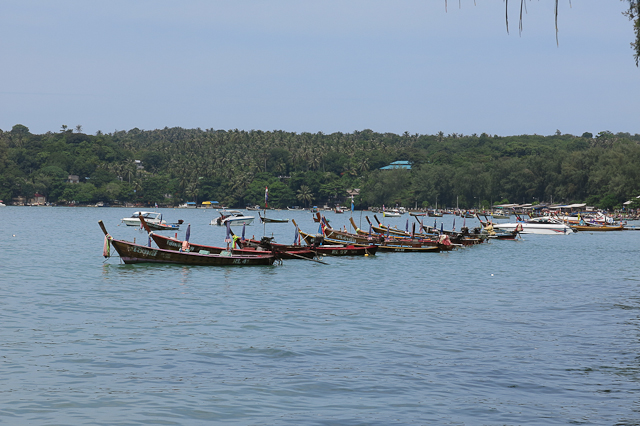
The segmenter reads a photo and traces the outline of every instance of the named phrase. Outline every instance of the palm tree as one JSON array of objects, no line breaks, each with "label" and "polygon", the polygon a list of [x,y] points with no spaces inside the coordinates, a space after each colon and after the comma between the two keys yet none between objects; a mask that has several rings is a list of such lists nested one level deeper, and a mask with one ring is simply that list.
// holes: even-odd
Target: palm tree
[{"label": "palm tree", "polygon": [[306,206],[309,207],[309,205],[314,198],[312,193],[309,187],[305,185],[302,185],[298,191],[296,197],[301,201],[305,202]]}]

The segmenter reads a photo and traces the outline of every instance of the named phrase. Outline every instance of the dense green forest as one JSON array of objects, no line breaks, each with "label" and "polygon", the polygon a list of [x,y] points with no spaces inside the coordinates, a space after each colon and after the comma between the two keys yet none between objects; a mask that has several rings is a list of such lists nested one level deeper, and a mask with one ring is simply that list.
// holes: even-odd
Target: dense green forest
[{"label": "dense green forest", "polygon": [[[549,136],[530,135],[510,136],[443,134],[432,135],[379,133],[367,130],[350,133],[306,133],[170,128],[147,131],[136,129],[91,135],[82,133],[80,125],[74,130],[64,127],[59,133],[31,134],[26,126],[17,124],[9,131],[0,131],[0,198],[7,202],[22,197],[30,199],[37,193],[45,196],[48,202],[58,204],[133,203],[175,205],[187,201],[218,201],[230,207],[264,204],[264,188],[269,186],[269,207],[301,206],[344,203],[349,189],[361,189],[355,200],[357,208],[385,205],[470,207],[487,206],[501,202],[523,203],[552,202],[559,203],[580,202],[611,209],[640,194],[640,135],[605,131],[595,135],[588,133],[578,136],[559,133]],[[383,170],[379,169],[397,160],[411,161],[413,169]],[[77,175],[80,183],[68,183],[69,175]]]}]

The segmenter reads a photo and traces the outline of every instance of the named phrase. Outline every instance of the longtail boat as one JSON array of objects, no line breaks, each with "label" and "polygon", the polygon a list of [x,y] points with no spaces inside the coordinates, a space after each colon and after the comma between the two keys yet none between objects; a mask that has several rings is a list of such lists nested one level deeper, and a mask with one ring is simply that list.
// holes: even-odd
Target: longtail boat
[{"label": "longtail boat", "polygon": [[261,223],[288,223],[289,221],[289,219],[283,219],[269,218],[261,216],[260,213],[258,213],[260,220]]},{"label": "longtail boat", "polygon": [[[230,250],[233,254],[244,255],[256,255],[269,254],[276,252],[278,258],[285,259],[297,259],[302,258],[311,259],[315,257],[315,253],[307,248],[299,246],[297,250],[292,248],[288,249],[281,249],[274,247],[270,249],[262,247],[258,247],[248,246],[243,244],[243,248],[234,248]],[[162,236],[151,232],[150,236],[159,248],[167,250],[181,251],[185,246],[185,241],[174,238]],[[228,251],[226,248],[199,244],[187,243],[188,250],[192,252],[208,252],[211,254],[219,254]]]},{"label": "longtail boat", "polygon": [[307,245],[307,248],[316,252],[320,255],[341,256],[375,255],[379,248],[379,246],[369,241],[362,244],[349,242],[327,238],[323,236],[315,236],[301,231],[297,226],[295,220],[292,220],[298,231],[298,232]]},{"label": "longtail boat", "polygon": [[588,232],[596,231],[595,232],[618,231],[625,230],[625,227],[622,225],[617,226],[597,225],[570,225],[572,229],[577,231]]},{"label": "longtail boat", "polygon": [[[158,223],[146,222],[149,227],[151,230],[160,231],[178,231],[180,226],[183,222],[184,221],[180,220],[179,223],[173,224],[162,224]],[[141,219],[141,221],[143,220],[145,219]]]},{"label": "longtail boat", "polygon": [[[354,234],[344,231],[334,229],[330,227],[324,227],[324,233],[327,238],[342,241],[346,241],[358,244],[361,244],[373,241],[379,246],[380,251],[434,251],[432,250],[417,250],[426,247],[431,247],[435,246],[440,248],[440,250],[453,250],[456,246],[449,241],[448,245],[438,240],[430,239],[413,239],[408,236],[399,234],[386,236],[378,235],[373,235],[369,237],[362,234]],[[397,248],[405,250],[394,250]]]},{"label": "longtail boat", "polygon": [[[353,243],[339,238],[347,238],[344,231],[336,231],[329,228],[325,228],[327,235],[312,235],[299,230],[300,235],[308,245],[319,248],[324,246],[320,244],[330,244],[330,247],[335,247],[342,244],[346,247],[353,247],[362,248],[367,247],[365,244]],[[408,241],[403,242],[399,241],[393,241],[393,244],[387,244],[386,241],[379,245],[369,246],[370,247],[376,247],[379,252],[438,252],[442,250],[451,250],[456,247],[452,244],[441,244],[436,243],[428,245],[417,243],[412,243]],[[340,237],[338,238],[332,238],[331,235]]]},{"label": "longtail boat", "polygon": [[[429,239],[435,235],[433,234],[426,234],[418,232],[413,234],[408,232],[402,231],[396,228],[391,228],[383,226],[378,226],[372,225],[370,220],[368,216],[364,216],[370,226],[372,231],[380,235],[384,235],[389,234],[389,238],[400,238],[407,239],[405,238],[420,239]],[[356,234],[363,235],[368,235],[368,232],[363,230],[359,229],[352,218],[350,218],[350,222],[352,226],[355,230]]]},{"label": "longtail boat", "polygon": [[[406,237],[410,235],[409,233],[404,231],[397,228],[391,228],[393,227],[383,225],[374,213],[374,218],[377,222],[378,226],[373,225],[369,220],[368,216],[365,217],[370,226],[371,226],[372,230],[380,234],[390,234],[390,235]],[[424,237],[428,237],[425,234]]]},{"label": "longtail boat", "polygon": [[[315,214],[315,216],[313,216],[313,221],[317,223],[321,222],[322,221],[322,217],[320,213],[321,212],[316,211]],[[328,221],[326,218],[325,220],[328,222]]]},{"label": "longtail boat", "polygon": [[477,217],[484,229],[487,234],[489,239],[506,240],[516,240],[517,237],[522,229],[522,227],[517,227],[511,231],[506,231],[496,232],[493,226],[493,222],[489,221],[489,220],[485,214],[486,222],[481,220],[478,214]]},{"label": "longtail boat", "polygon": [[[305,251],[310,251],[319,255],[344,256],[352,256],[375,255],[378,249],[378,245],[355,245],[335,243],[336,244],[328,245],[324,244],[320,245],[318,239],[310,239],[311,243],[307,243],[307,239],[304,238],[302,232],[298,231],[307,244],[306,246],[294,245],[293,246],[280,244],[269,241],[267,244],[272,246],[274,250],[283,251],[293,250],[297,254],[296,250]],[[271,239],[270,237],[264,237],[263,240],[246,240],[245,242],[249,245],[257,247],[265,245],[264,238]]]},{"label": "longtail boat", "polygon": [[[419,246],[397,245],[393,245],[387,246],[383,245],[378,247],[381,252],[413,252],[426,253],[428,252],[433,253],[437,253],[443,250],[438,245],[428,246]],[[453,247],[450,248],[453,249]]]},{"label": "longtail boat", "polygon": [[339,256],[356,256],[375,255],[380,247],[376,245],[363,246],[347,245],[335,244],[337,245],[328,245],[324,244],[319,246],[309,246],[310,250],[315,251],[318,255]]},{"label": "longtail boat", "polygon": [[[389,246],[398,245],[419,244],[423,246],[430,246],[437,245],[443,250],[450,250],[457,246],[467,246],[481,243],[485,240],[472,235],[465,235],[461,233],[453,233],[449,232],[429,234],[421,233],[412,233],[382,226],[378,227],[372,225],[367,215],[366,219],[373,230],[377,230],[384,235],[384,243],[381,245]],[[452,246],[444,245],[441,240],[442,235],[447,235]],[[352,225],[356,230],[357,233],[361,235],[366,233],[362,230],[358,229],[352,219]],[[374,218],[377,219],[374,214]]]},{"label": "longtail boat", "polygon": [[[250,256],[233,254],[229,252],[222,254],[214,254],[195,252],[181,252],[173,250],[158,249],[133,243],[127,241],[116,239],[109,235],[101,219],[98,223],[105,235],[106,242],[105,246],[111,245],[116,250],[123,262],[127,264],[144,263],[153,263],[176,264],[206,266],[259,265],[272,265],[276,259],[275,254],[254,255]],[[105,257],[109,256],[111,250],[105,250]]]}]

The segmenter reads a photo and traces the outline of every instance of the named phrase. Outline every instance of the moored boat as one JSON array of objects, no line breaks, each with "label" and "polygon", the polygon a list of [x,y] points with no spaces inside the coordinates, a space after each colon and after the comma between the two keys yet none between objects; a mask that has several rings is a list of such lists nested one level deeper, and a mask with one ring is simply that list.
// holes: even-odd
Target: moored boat
[{"label": "moored boat", "polygon": [[625,227],[622,225],[617,226],[597,225],[572,225],[570,227],[576,231],[585,232],[597,232],[618,231],[625,230]]},{"label": "moored boat", "polygon": [[212,225],[226,226],[228,221],[231,226],[246,225],[250,225],[255,218],[253,216],[249,216],[243,215],[240,211],[236,210],[227,210],[220,213],[220,217],[214,219],[209,223]]},{"label": "moored boat", "polygon": [[401,217],[402,215],[403,214],[399,211],[395,209],[394,210],[388,211],[384,211],[383,213],[383,217]]},{"label": "moored boat", "polygon": [[513,232],[517,228],[521,227],[520,233],[525,234],[559,235],[567,235],[576,232],[571,227],[555,219],[548,217],[540,217],[521,222],[497,223],[493,223],[493,229],[506,232]]},{"label": "moored boat", "polygon": [[[305,247],[299,246],[296,248],[287,248],[283,249],[272,247],[255,246],[246,244],[243,240],[236,241],[242,248],[232,248],[230,251],[235,254],[244,255],[256,255],[271,254],[275,252],[278,258],[287,259],[305,258],[309,259],[315,256],[314,252]],[[162,236],[151,232],[150,236],[158,247],[162,249],[178,251],[182,250],[186,247],[190,252],[199,252],[204,251],[213,254],[220,254],[228,250],[226,248],[199,244],[189,243],[185,245],[185,241],[174,238]]]},{"label": "moored boat", "polygon": [[258,213],[261,223],[288,223],[289,221],[289,219],[283,219],[269,218],[261,216],[260,213]]},{"label": "moored boat", "polygon": [[151,223],[146,223],[148,227],[152,230],[157,231],[178,231],[180,227],[180,226],[183,222],[183,220],[179,220],[178,223],[169,224]]},{"label": "moored boat", "polygon": [[[228,252],[217,254],[211,254],[206,251],[192,252],[183,252],[150,247],[133,243],[127,241],[116,239],[109,235],[102,221],[98,221],[107,241],[107,245],[113,246],[124,263],[128,264],[143,263],[153,263],[176,264],[204,266],[261,265],[272,265],[276,259],[275,255],[271,253],[260,255],[239,255]],[[105,257],[109,256],[111,250],[105,250]]]},{"label": "moored boat", "polygon": [[158,212],[142,211],[136,211],[129,217],[121,219],[121,222],[128,226],[141,226],[140,217],[141,215],[147,223],[163,225],[167,225],[166,221],[162,219],[162,214]]}]

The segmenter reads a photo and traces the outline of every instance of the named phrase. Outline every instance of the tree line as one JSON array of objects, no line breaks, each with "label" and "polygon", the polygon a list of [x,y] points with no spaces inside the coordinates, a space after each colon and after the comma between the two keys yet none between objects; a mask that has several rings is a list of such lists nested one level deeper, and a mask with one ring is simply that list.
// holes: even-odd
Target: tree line
[{"label": "tree line", "polygon": [[[174,205],[188,201],[217,201],[228,206],[264,205],[265,186],[269,188],[269,208],[347,203],[347,190],[360,189],[354,200],[357,208],[399,205],[425,207],[444,206],[470,208],[500,203],[585,202],[598,207],[611,209],[640,194],[640,135],[606,131],[578,136],[568,134],[503,136],[447,134],[440,132],[434,135],[378,133],[368,129],[351,133],[297,133],[281,131],[259,131],[168,128],[145,131],[138,129],[91,135],[82,133],[81,127],[33,135],[26,126],[18,124],[9,131],[0,131],[0,198],[6,202],[20,197],[31,198],[36,194],[44,195],[48,202],[59,204],[132,203]],[[379,170],[397,159],[411,162],[412,169]],[[78,175],[79,183],[69,183],[69,175]]]}]

